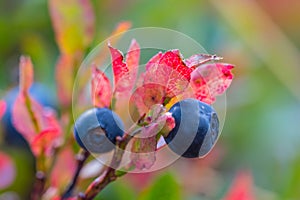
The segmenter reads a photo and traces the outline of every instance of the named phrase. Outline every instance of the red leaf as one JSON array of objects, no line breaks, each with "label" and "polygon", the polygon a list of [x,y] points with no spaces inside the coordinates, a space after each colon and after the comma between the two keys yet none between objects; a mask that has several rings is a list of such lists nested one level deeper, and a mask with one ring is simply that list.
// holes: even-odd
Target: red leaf
[{"label": "red leaf", "polygon": [[0,189],[3,189],[11,185],[13,182],[15,178],[16,174],[15,166],[13,162],[9,156],[1,152],[0,153]]},{"label": "red leaf", "polygon": [[131,97],[130,101],[132,105],[136,105],[137,108],[140,114],[143,114],[148,112],[151,107],[155,104],[161,104],[164,102],[165,92],[166,89],[165,88],[163,85],[159,85],[154,83],[151,83],[143,85],[141,87],[137,88]]},{"label": "red leaf", "polygon": [[193,55],[189,58],[184,60],[184,63],[190,68],[196,68],[201,65],[208,62],[213,61],[217,61],[222,59],[222,57],[219,57],[215,55],[205,54],[197,54]]},{"label": "red leaf", "polygon": [[224,200],[254,200],[255,198],[253,194],[253,183],[252,176],[250,172],[244,172],[246,171],[242,172],[239,172],[233,182],[228,192],[223,199]]},{"label": "red leaf", "polygon": [[[28,96],[26,97],[21,93],[20,93],[15,102],[12,109],[12,121],[14,126],[23,136],[28,142],[31,142],[37,133],[39,133],[41,129],[43,121],[43,115],[42,117],[43,110],[42,106],[37,102]],[[31,105],[28,108],[27,104]]]},{"label": "red leaf", "polygon": [[41,155],[43,153],[45,153],[46,156],[50,156],[52,152],[53,148],[59,144],[60,135],[60,131],[58,129],[54,128],[50,128],[44,130],[40,133],[36,135],[33,139],[32,143],[30,144],[33,154],[37,157]]},{"label": "red leaf", "polygon": [[[160,64],[160,62],[159,60],[157,64],[150,64],[148,65],[152,67],[148,67],[147,71],[143,74],[142,79],[143,77],[143,84],[154,84],[158,85],[167,86],[168,81],[169,77],[172,72],[172,68],[166,65]],[[162,58],[164,56],[163,54]],[[153,59],[149,60],[152,61],[152,60]]]},{"label": "red leaf", "polygon": [[139,81],[139,88],[135,92],[132,97],[132,99],[141,114],[142,114],[148,111],[152,105],[157,104],[162,104],[166,98],[171,98],[184,92],[189,83],[190,75],[193,70],[189,68],[183,63],[182,59],[178,50],[172,50],[174,51],[169,51],[163,54],[160,52],[150,59],[146,66],[146,72],[143,73]]},{"label": "red leaf", "polygon": [[164,53],[160,52],[158,53],[151,58],[147,63],[145,67],[147,71],[148,70],[150,69],[159,63],[159,61],[163,55],[163,54]]},{"label": "red leaf", "polygon": [[56,113],[53,109],[49,108],[44,108],[43,111],[43,118],[45,122],[43,128],[45,129],[52,128],[57,129],[59,133],[62,133],[61,126],[57,119]]},{"label": "red leaf", "polygon": [[131,91],[133,88],[136,81],[138,71],[140,55],[140,47],[138,43],[137,43],[135,39],[134,38],[131,42],[131,43],[126,56],[126,61],[127,67],[129,71],[129,76],[128,80],[129,90]]},{"label": "red leaf", "polygon": [[[25,98],[21,93],[17,98],[14,105],[12,109],[12,120],[15,127],[23,136],[30,144],[35,139],[37,134],[44,130],[51,128],[57,130],[58,133],[61,133],[61,128],[54,114],[54,111],[50,108],[43,108],[40,104],[30,97],[29,96],[30,106],[30,110],[26,105]],[[32,116],[34,116],[34,121],[32,117]]]},{"label": "red leaf", "polygon": [[128,94],[133,88],[136,81],[136,78],[138,70],[139,63],[140,51],[139,44],[133,39],[128,50],[128,52],[126,56],[126,63],[123,62],[123,57],[122,53],[118,50],[111,47],[110,48],[111,55],[112,59],[112,63],[114,74],[115,84],[115,88],[114,90],[119,97],[122,96],[126,96],[130,95]]},{"label": "red leaf", "polygon": [[49,6],[50,14],[57,42],[59,47],[62,54],[73,54],[79,51],[84,51],[90,44],[93,38],[95,29],[95,19],[94,14],[90,0],[63,0],[65,1],[57,0],[49,0]]},{"label": "red leaf", "polygon": [[65,107],[70,105],[72,101],[73,84],[73,80],[75,64],[73,56],[72,56],[66,54],[62,55],[61,55],[57,63],[56,68],[55,75],[57,83],[57,92],[59,101],[61,105]]},{"label": "red leaf", "polygon": [[[29,59],[26,59],[26,62],[24,62],[24,58],[22,58],[20,64],[20,87],[21,89],[17,98],[12,108],[12,121],[16,129],[22,134],[29,144],[36,143],[40,143],[35,141],[37,137],[44,137],[42,136],[35,136],[39,133],[50,128],[52,129],[56,129],[57,133],[61,133],[60,126],[56,118],[52,109],[48,108],[44,108],[36,101],[29,95],[28,90],[31,84],[33,77],[33,72],[32,65]],[[36,149],[38,145],[31,146],[34,153],[38,151]],[[49,148],[51,143],[49,139]],[[31,70],[25,69],[27,68],[31,68]]]},{"label": "red leaf", "polygon": [[146,68],[147,71],[143,74],[143,84],[153,83],[166,86],[166,97],[171,98],[183,92],[188,85],[190,79],[190,75],[193,69],[187,67],[182,60],[182,59],[178,50],[172,50],[174,51],[169,51],[163,54],[159,53],[156,55],[147,63]]},{"label": "red leaf", "polygon": [[29,89],[33,82],[33,66],[30,58],[29,57],[21,56],[19,65],[20,71],[19,70],[20,76],[20,90],[21,92],[25,92],[27,93]]},{"label": "red leaf", "polygon": [[[231,83],[233,76],[231,72],[233,65],[220,63],[214,64],[204,64],[206,62],[223,59],[214,55],[198,54],[192,56],[184,61],[183,61],[179,51],[177,50],[172,50],[163,54],[160,52],[150,59],[146,66],[146,71],[142,74],[138,84],[141,89],[138,90],[134,96],[136,105],[141,114],[148,109],[152,104],[159,103],[167,98],[173,99],[171,100],[176,102],[175,95],[179,99],[187,97],[195,97],[200,100],[210,104],[214,102],[216,96],[224,93]],[[165,90],[156,92],[157,95],[153,95],[155,92],[148,96],[156,101],[149,103],[150,100],[142,99],[142,96],[148,97],[142,94],[144,89],[148,88],[147,84],[151,84],[151,88],[155,91],[157,86],[161,85],[158,90],[165,86]],[[190,82],[192,88],[188,87]]]},{"label": "red leaf", "polygon": [[111,86],[109,80],[104,73],[100,70],[94,65],[92,67],[92,78],[91,89],[93,105],[97,107],[109,107],[110,103],[112,99],[112,91]]},{"label": "red leaf", "polygon": [[30,58],[21,56],[19,67],[20,73],[20,89],[19,94],[13,106],[12,111],[12,121],[16,129],[30,142],[36,133],[40,132],[41,128],[42,118],[39,114],[43,107],[31,98],[28,91],[33,81],[33,66],[31,62]]},{"label": "red leaf", "polygon": [[32,152],[37,156],[41,155],[43,152],[47,156],[51,156],[53,148],[57,147],[60,144],[62,131],[60,125],[57,120],[56,117],[56,113],[50,108],[44,108],[43,110],[43,114],[42,118],[43,122],[43,129],[40,134],[35,135],[30,145]]},{"label": "red leaf", "polygon": [[231,73],[231,69],[233,69],[233,65],[229,64],[218,63],[214,64],[208,64],[202,65],[195,70],[192,74],[191,79],[191,85],[194,91],[196,97],[201,101],[211,104],[215,101],[215,97],[224,93],[231,83],[233,78],[233,74]]},{"label": "red leaf", "polygon": [[188,81],[190,80],[190,77],[191,73],[193,70],[187,67],[182,60],[182,59],[178,50],[172,50],[174,51],[170,51],[166,52],[160,60],[159,63],[160,65],[164,65],[164,67],[170,67],[180,74],[181,75]]},{"label": "red leaf", "polygon": [[110,51],[112,60],[112,66],[114,74],[114,83],[115,89],[118,85],[118,83],[120,79],[122,79],[123,76],[128,73],[129,70],[126,65],[123,61],[123,57],[122,53],[118,50],[110,46],[109,47]]},{"label": "red leaf", "polygon": [[1,119],[4,114],[6,110],[6,102],[2,100],[0,100],[0,121]]}]

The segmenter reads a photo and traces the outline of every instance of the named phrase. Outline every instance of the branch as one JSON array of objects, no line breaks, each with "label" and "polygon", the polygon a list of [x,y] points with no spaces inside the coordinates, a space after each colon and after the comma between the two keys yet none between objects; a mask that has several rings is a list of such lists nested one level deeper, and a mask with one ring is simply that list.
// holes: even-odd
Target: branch
[{"label": "branch", "polygon": [[64,199],[65,199],[71,196],[74,188],[75,188],[76,185],[82,168],[83,168],[85,162],[88,158],[90,154],[88,151],[84,150],[82,150],[76,157],[77,163],[77,167],[72,180],[70,184],[67,188],[63,194],[61,198]]},{"label": "branch", "polygon": [[46,178],[44,172],[40,171],[38,171],[36,172],[35,181],[31,195],[31,199],[33,200],[37,200],[41,199],[41,197],[44,191],[46,180]]},{"label": "branch", "polygon": [[133,137],[134,135],[140,131],[140,129],[135,129],[137,125],[135,125],[122,138],[117,138],[116,148],[114,153],[113,156],[110,166],[105,173],[100,176],[92,182],[85,192],[86,193],[81,193],[78,195],[78,199],[81,200],[91,200],[95,198],[99,192],[100,192],[110,183],[114,181],[119,177],[116,173],[116,170],[119,166],[121,162],[124,152],[125,149],[127,145]]}]

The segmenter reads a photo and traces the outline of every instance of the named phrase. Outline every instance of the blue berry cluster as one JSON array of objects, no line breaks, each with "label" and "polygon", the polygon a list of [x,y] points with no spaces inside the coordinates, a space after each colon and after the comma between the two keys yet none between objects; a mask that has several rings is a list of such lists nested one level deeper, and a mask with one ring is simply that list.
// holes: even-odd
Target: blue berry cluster
[{"label": "blue berry cluster", "polygon": [[[165,138],[165,140],[171,150],[178,155],[188,158],[192,158],[201,157],[207,154],[213,147],[218,137],[219,129],[219,121],[216,112],[211,106],[196,99],[186,99],[173,105],[169,111],[175,119],[175,127]],[[124,133],[124,126],[122,121],[118,115],[112,111],[106,108],[93,108],[85,112],[76,120],[74,133],[77,141],[81,147],[94,153],[102,153],[107,152],[113,149],[116,142],[116,137],[118,136],[122,137]]]}]

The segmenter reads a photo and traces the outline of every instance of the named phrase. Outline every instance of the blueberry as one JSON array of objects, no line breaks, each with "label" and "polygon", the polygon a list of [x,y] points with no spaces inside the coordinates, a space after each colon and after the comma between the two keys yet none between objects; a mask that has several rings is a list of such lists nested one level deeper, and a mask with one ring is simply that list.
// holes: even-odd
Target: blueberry
[{"label": "blueberry", "polygon": [[[12,108],[17,97],[19,93],[19,87],[15,87],[8,91],[4,97],[4,99],[7,105],[7,108],[5,113],[1,121],[4,137],[5,143],[9,145],[15,145],[19,147],[27,147],[26,141],[25,140],[22,136],[15,128],[13,125],[12,120]],[[32,98],[34,99],[42,105],[46,107],[56,108],[56,104],[55,102],[53,93],[44,85],[40,83],[35,83],[30,87],[29,92]]]},{"label": "blueberry", "polygon": [[86,111],[82,114],[78,118],[75,123],[74,131],[74,135],[77,142],[81,147],[93,153],[104,153],[109,151],[113,149],[116,142],[116,136],[123,136],[124,132],[124,126],[122,121],[116,113],[109,109],[105,108],[93,108]]},{"label": "blueberry", "polygon": [[201,157],[207,154],[211,150],[215,143],[218,137],[219,129],[219,121],[216,113],[214,109],[209,105],[198,100],[194,99],[186,99],[173,105],[169,111],[174,118],[176,123],[175,127],[165,138],[166,143],[167,143],[171,150],[177,154],[187,158],[192,158]]}]

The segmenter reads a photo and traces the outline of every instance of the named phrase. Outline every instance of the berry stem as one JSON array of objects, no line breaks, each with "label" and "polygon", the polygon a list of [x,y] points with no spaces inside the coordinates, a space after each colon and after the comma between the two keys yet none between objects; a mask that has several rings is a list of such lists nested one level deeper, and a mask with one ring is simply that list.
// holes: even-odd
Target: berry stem
[{"label": "berry stem", "polygon": [[90,154],[89,152],[85,150],[81,150],[81,152],[76,156],[77,164],[76,170],[74,174],[73,178],[70,184],[65,191],[61,197],[61,199],[65,199],[71,196],[74,189],[78,181],[79,175],[83,167],[85,162],[88,158]]}]

